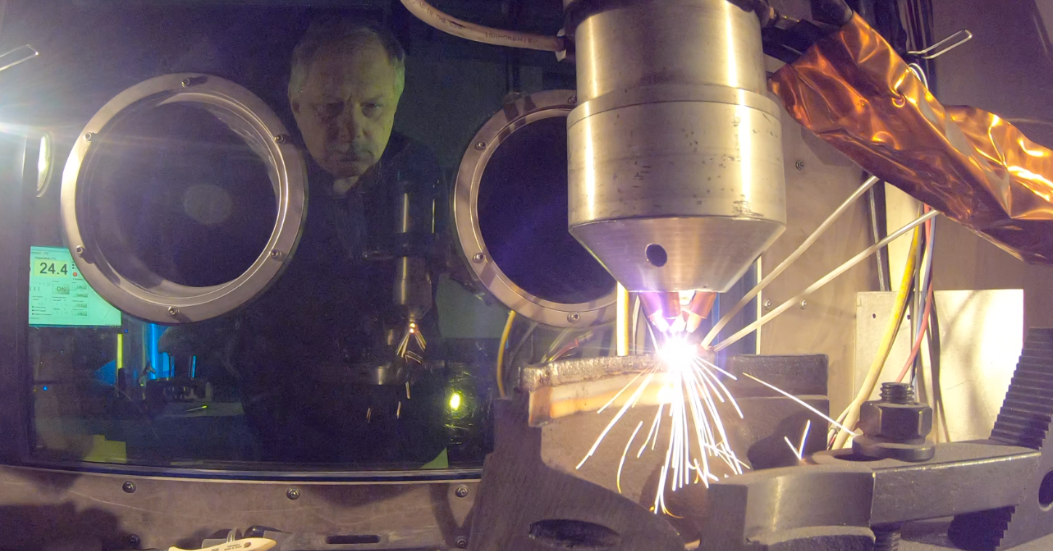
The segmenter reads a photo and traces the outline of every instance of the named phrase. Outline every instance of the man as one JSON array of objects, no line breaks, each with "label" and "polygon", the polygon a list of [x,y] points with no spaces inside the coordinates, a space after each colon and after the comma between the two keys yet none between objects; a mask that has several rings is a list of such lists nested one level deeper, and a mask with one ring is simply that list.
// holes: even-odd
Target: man
[{"label": "man", "polygon": [[395,112],[405,86],[405,62],[402,48],[391,34],[382,28],[337,20],[314,25],[294,51],[289,86],[289,101],[306,147],[314,161],[335,179],[332,191],[334,195],[345,195],[383,156],[391,136]]},{"label": "man", "polygon": [[[272,288],[213,336],[233,335],[229,367],[238,377],[242,405],[260,440],[265,459],[301,462],[385,462],[397,467],[426,463],[443,449],[442,422],[433,405],[442,402],[442,384],[405,386],[369,386],[361,375],[394,359],[393,338],[407,323],[393,302],[395,258],[405,251],[405,240],[395,239],[396,208],[403,192],[410,192],[412,216],[431,217],[440,170],[434,155],[418,144],[391,131],[405,81],[405,54],[396,39],[381,26],[334,19],[313,25],[293,52],[289,89],[290,106],[311,161],[308,168],[309,208],[301,240],[285,271]],[[435,312],[417,323],[429,342],[428,352],[439,350]],[[435,254],[428,261],[436,269],[442,264]],[[438,250],[421,245],[415,251]]]}]

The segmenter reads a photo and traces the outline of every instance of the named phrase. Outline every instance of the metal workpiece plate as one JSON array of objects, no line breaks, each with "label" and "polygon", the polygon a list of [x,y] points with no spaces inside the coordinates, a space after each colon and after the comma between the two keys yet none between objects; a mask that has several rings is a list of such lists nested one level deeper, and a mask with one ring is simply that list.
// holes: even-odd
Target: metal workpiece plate
[{"label": "metal workpiece plate", "polygon": [[565,119],[576,103],[575,91],[557,90],[537,93],[507,105],[484,124],[474,137],[460,164],[454,191],[453,212],[460,249],[479,282],[503,305],[532,320],[554,327],[586,327],[612,321],[615,314],[615,291],[613,284],[610,293],[594,300],[580,303],[565,303],[531,293],[511,278],[495,260],[484,238],[480,222],[479,202],[480,190],[485,170],[497,150],[518,131],[533,123],[554,118]]},{"label": "metal workpiece plate", "polygon": [[[217,77],[192,73],[159,76],[128,88],[108,102],[86,125],[70,154],[62,176],[61,209],[63,231],[78,267],[92,288],[108,302],[126,313],[141,319],[164,324],[189,323],[213,318],[238,308],[261,294],[279,276],[297,244],[305,215],[306,199],[306,170],[302,154],[291,142],[281,121],[262,100],[241,86]],[[270,238],[251,266],[231,282],[205,287],[196,287],[179,284],[155,273],[134,255],[112,220],[92,211],[108,212],[105,206],[112,203],[113,182],[94,178],[97,153],[121,146],[107,137],[123,122],[154,108],[177,104],[207,111],[242,138],[267,167],[277,212]]]},{"label": "metal workpiece plate", "polygon": [[[703,290],[724,292],[740,279],[750,265],[786,229],[782,223],[765,220],[710,216],[704,217],[649,218],[612,220],[580,225],[572,228],[571,233],[591,250],[618,281],[631,291],[668,290]],[[653,264],[647,256],[650,245],[659,245],[665,253],[668,262],[660,266]]]},{"label": "metal workpiece plate", "polygon": [[546,387],[553,387],[568,384],[586,382],[624,374],[650,371],[658,368],[661,360],[651,355],[639,355],[637,356],[611,357],[600,357],[558,361],[526,368],[522,372],[519,389],[526,391],[534,391]]}]

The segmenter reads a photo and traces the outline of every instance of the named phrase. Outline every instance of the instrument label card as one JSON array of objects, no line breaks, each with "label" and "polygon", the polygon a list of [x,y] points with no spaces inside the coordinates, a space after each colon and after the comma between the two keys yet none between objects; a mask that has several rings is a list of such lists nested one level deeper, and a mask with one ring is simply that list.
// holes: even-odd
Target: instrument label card
[{"label": "instrument label card", "polygon": [[29,286],[29,325],[34,326],[120,326],[122,322],[121,312],[102,299],[88,284],[78,270],[68,249],[57,247],[30,247],[31,262]]}]

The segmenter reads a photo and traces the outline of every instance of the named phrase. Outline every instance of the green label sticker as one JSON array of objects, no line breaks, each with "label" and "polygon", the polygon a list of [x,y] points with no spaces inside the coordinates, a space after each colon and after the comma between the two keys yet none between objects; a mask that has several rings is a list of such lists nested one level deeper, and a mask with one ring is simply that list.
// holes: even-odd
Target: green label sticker
[{"label": "green label sticker", "polygon": [[102,299],[88,284],[78,270],[68,249],[57,247],[31,247],[30,253],[29,306],[29,325],[34,326],[120,326],[122,322],[121,312]]}]

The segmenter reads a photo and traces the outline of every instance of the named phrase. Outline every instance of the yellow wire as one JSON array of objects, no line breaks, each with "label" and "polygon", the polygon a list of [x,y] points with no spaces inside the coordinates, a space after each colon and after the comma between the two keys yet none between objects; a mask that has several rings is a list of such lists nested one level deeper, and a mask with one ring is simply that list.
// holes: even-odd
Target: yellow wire
[{"label": "yellow wire", "polygon": [[509,314],[500,340],[496,368],[496,372],[497,384],[500,398],[506,398],[503,377],[504,379],[503,367],[504,353],[516,315],[516,313],[513,309]]},{"label": "yellow wire", "polygon": [[[860,406],[868,400],[875,388],[890,352],[904,317],[908,301],[911,282],[913,278],[916,265],[916,259],[921,233],[921,226],[914,229],[912,241],[902,279],[890,317],[890,322],[886,329],[876,355],[865,380],[856,397],[842,415],[843,419],[843,425],[854,429],[859,417]],[[843,430],[838,433],[832,449],[839,449],[844,447],[850,434]]]}]

